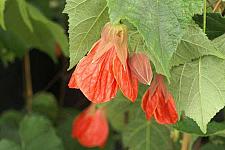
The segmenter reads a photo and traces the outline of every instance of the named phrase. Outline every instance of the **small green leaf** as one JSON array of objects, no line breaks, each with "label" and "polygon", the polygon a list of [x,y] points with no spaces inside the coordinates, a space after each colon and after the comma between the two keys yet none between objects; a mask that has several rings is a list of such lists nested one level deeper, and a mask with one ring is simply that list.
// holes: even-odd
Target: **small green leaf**
[{"label": "small green leaf", "polygon": [[5,112],[1,115],[0,120],[0,139],[9,139],[14,142],[19,144],[20,142],[20,137],[18,131],[19,127],[19,123],[22,119],[23,118],[23,114],[21,112],[13,110],[10,110]]},{"label": "small green leaf", "polygon": [[203,133],[206,133],[207,129],[207,125],[209,122],[215,115],[220,110],[225,106],[225,87],[224,89],[225,81],[225,76],[224,78],[225,71],[224,64],[225,66],[225,61],[214,56],[206,56],[195,61],[189,63],[185,63],[185,64],[178,67],[174,67],[171,72],[172,76],[172,80],[171,89],[173,92],[178,112],[181,113],[183,110],[185,113],[185,115],[193,119],[199,126]]},{"label": "small green leaf", "polygon": [[46,116],[51,119],[54,120],[57,118],[58,112],[58,107],[56,99],[51,93],[41,92],[36,94],[35,94],[33,98],[33,102],[32,104],[33,108],[32,106],[34,112],[37,112],[41,114]]},{"label": "small green leaf", "polygon": [[187,26],[192,22],[192,16],[197,13],[201,13],[202,9],[202,0],[188,0],[190,1],[182,0],[141,0],[137,1],[125,0],[118,1],[112,0],[107,0],[109,9],[110,19],[113,23],[118,23],[122,19],[126,19],[135,26],[140,33],[143,37],[146,43],[147,49],[146,53],[150,56],[151,60],[154,64],[157,72],[162,74],[169,78],[170,77],[169,66],[169,62],[181,39]]},{"label": "small green leaf", "polygon": [[11,141],[6,139],[2,139],[0,142],[0,150],[21,150],[20,146],[15,143]]},{"label": "small green leaf", "polygon": [[0,0],[0,26],[5,30],[6,30],[4,18],[4,13],[6,0]]},{"label": "small green leaf", "polygon": [[187,29],[186,33],[181,40],[181,41],[171,60],[171,66],[175,66],[186,63],[205,55],[212,55],[216,56],[220,58],[225,58],[225,54],[215,47],[205,34],[199,27],[195,26],[189,26],[188,31]]},{"label": "small green leaf", "polygon": [[224,135],[225,133],[225,122],[215,122],[213,121],[208,124],[207,129],[207,133],[204,134],[200,129],[199,127],[194,120],[190,119],[192,118],[185,117],[185,119],[183,120],[178,121],[173,127],[178,130],[182,132],[184,132],[196,135],[203,136],[220,135]]},{"label": "small green leaf", "polygon": [[107,21],[108,23],[108,16],[107,11],[108,11],[105,0],[66,0],[67,4],[66,4],[64,12],[68,14],[69,16],[69,41],[70,45],[69,49],[70,53],[70,65],[69,69],[73,68],[80,59],[89,51],[92,46],[100,37],[100,35],[102,28]]},{"label": "small green leaf", "polygon": [[20,128],[19,132],[21,137],[22,148],[28,150],[64,150],[63,145],[61,140],[56,134],[54,129],[49,121],[43,117],[35,115],[28,115],[22,120],[20,124]]}]

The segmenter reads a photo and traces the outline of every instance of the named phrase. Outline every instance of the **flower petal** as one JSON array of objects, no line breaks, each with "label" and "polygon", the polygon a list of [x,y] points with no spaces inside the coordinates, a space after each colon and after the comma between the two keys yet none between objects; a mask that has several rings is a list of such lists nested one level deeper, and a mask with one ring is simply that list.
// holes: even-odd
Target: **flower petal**
[{"label": "flower petal", "polygon": [[161,124],[175,124],[177,122],[178,118],[178,114],[177,114],[175,105],[174,100],[171,94],[168,94],[168,99],[164,100],[166,99],[159,98],[159,103],[157,109],[155,111],[154,116],[157,122]]},{"label": "flower petal", "polygon": [[93,58],[97,50],[98,50],[99,44],[97,43],[92,49],[90,53],[79,62],[75,70],[74,77],[77,84],[77,85],[83,93],[88,99],[94,103],[99,103],[108,101],[115,97],[118,87],[118,86],[112,72],[112,60],[115,54],[115,50],[111,49],[100,57],[100,58],[94,61],[93,62]]},{"label": "flower petal", "polygon": [[136,77],[132,74],[131,73],[131,72],[127,63],[125,69],[117,56],[114,58],[113,65],[113,70],[114,76],[121,90],[124,95],[125,96],[133,102],[136,100],[138,92],[138,81]]},{"label": "flower petal", "polygon": [[[154,113],[158,105],[158,94],[155,92],[151,90],[155,90],[154,89],[150,87],[145,93],[142,99],[142,108],[146,115],[146,118],[149,120],[152,116]],[[151,93],[154,92],[154,94]]]},{"label": "flower petal", "polygon": [[152,72],[151,65],[147,56],[141,53],[136,53],[132,55],[129,59],[129,65],[131,69],[131,70],[136,76],[141,83],[150,85],[150,83],[152,79]]}]

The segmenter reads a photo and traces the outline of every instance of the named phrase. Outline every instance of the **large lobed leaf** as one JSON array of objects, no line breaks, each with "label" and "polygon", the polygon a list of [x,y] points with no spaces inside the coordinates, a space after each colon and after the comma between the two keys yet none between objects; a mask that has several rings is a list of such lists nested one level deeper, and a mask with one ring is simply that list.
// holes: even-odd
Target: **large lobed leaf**
[{"label": "large lobed leaf", "polygon": [[64,12],[68,14],[69,16],[69,40],[70,48],[69,46],[70,56],[70,69],[74,67],[79,60],[89,51],[91,47],[100,36],[101,30],[104,25],[108,20],[108,16],[107,11],[108,11],[105,0],[66,0],[67,4],[66,4]]},{"label": "large lobed leaf", "polygon": [[108,0],[108,4],[111,22],[118,23],[122,19],[126,19],[132,23],[136,27],[143,37],[146,43],[148,49],[147,53],[156,67],[156,71],[169,77],[170,77],[169,68],[169,62],[180,41],[183,34],[189,23],[191,24],[192,16],[197,13],[201,13],[202,7],[202,0],[148,0],[141,0],[137,1],[129,0]]},{"label": "large lobed leaf", "polygon": [[173,68],[171,73],[172,75],[172,81],[171,88],[173,91],[177,106],[178,112],[184,111],[185,115],[193,119],[198,125],[205,134],[207,130],[207,125],[213,116],[221,109],[225,106],[225,78],[224,73],[225,75],[225,71],[224,64],[225,66],[225,61],[214,56],[205,56],[194,61]]}]

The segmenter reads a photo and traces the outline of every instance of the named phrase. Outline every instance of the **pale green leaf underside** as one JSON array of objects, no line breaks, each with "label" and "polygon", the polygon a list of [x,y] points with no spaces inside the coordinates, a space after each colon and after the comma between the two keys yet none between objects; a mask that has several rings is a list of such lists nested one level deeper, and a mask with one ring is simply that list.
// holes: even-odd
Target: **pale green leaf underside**
[{"label": "pale green leaf underside", "polygon": [[92,46],[100,37],[101,30],[104,25],[108,20],[108,15],[107,11],[108,11],[105,0],[66,0],[67,4],[66,4],[64,12],[68,14],[69,16],[69,41],[70,47],[69,45],[70,57],[70,65],[69,69],[70,69],[75,66],[78,61],[89,51]]},{"label": "pale green leaf underside", "polygon": [[196,59],[202,56],[207,55],[212,55],[216,56],[220,58],[225,58],[225,57],[224,53],[223,53],[213,45],[211,41],[209,40],[205,34],[199,27],[195,26],[189,26],[188,30],[187,30],[185,35],[183,36],[179,45],[178,46],[177,50],[175,51],[171,60],[171,66],[175,66],[189,62],[194,59]]},{"label": "pale green leaf underside", "polygon": [[218,37],[212,41],[215,46],[223,53],[225,54],[225,34],[222,35]]},{"label": "pale green leaf underside", "polygon": [[122,134],[124,146],[129,147],[129,150],[174,150],[174,146],[171,139],[170,138],[170,132],[168,128],[164,125],[161,125],[157,124],[153,119],[151,122],[147,121],[144,117],[139,117],[132,121],[127,125],[127,127]]},{"label": "pale green leaf underside", "polygon": [[0,0],[0,26],[4,29],[6,29],[4,19],[4,13],[6,0]]},{"label": "pale green leaf underside", "polygon": [[214,117],[217,112],[225,106],[225,70],[224,65],[225,67],[225,61],[214,56],[206,56],[197,60],[174,68],[171,73],[172,75],[172,80],[171,89],[173,90],[174,98],[175,98],[178,112],[185,111],[186,115],[194,120],[205,134],[207,130],[207,125],[209,121]]},{"label": "pale green leaf underside", "polygon": [[148,48],[147,54],[150,56],[152,61],[156,67],[156,71],[169,77],[170,76],[169,69],[169,61],[171,58],[173,53],[176,49],[179,42],[186,28],[191,21],[193,14],[197,13],[201,13],[202,5],[202,0],[188,0],[190,1],[182,0],[141,0],[137,1],[127,0],[108,0],[108,6],[110,10],[110,18],[112,22],[117,23],[121,19],[126,19],[132,23],[136,26],[138,30],[142,35],[145,41]]}]

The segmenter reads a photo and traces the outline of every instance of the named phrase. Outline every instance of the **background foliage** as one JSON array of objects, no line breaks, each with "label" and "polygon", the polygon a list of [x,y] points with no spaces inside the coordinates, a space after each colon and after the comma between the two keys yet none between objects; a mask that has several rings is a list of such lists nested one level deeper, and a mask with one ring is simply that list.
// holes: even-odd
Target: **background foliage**
[{"label": "background foliage", "polygon": [[[33,51],[42,52],[48,55],[54,63],[51,67],[61,64],[54,76],[42,90],[33,90],[32,101],[32,113],[28,113],[23,105],[19,110],[1,109],[2,113],[0,119],[0,150],[36,150],[40,149],[47,150],[64,150],[87,149],[71,138],[71,129],[72,121],[75,117],[88,103],[83,95],[78,91],[71,90],[77,98],[66,97],[67,85],[70,74],[66,69],[72,69],[76,64],[89,50],[93,44],[100,36],[101,30],[106,22],[123,23],[129,27],[129,52],[139,51],[148,55],[156,72],[166,76],[170,90],[174,96],[178,112],[181,117],[178,123],[170,126],[157,124],[154,120],[147,122],[140,106],[142,95],[148,87],[139,84],[139,95],[136,103],[130,103],[120,92],[115,99],[98,107],[106,107],[111,129],[109,140],[104,149],[110,150],[117,149],[146,150],[153,149],[172,150],[181,149],[187,136],[191,136],[188,141],[191,149],[212,150],[225,148],[225,124],[224,119],[225,93],[225,21],[224,14],[225,2],[221,0],[208,0],[206,7],[207,12],[204,25],[204,0],[198,0],[72,0],[19,0],[0,0],[0,64],[6,68],[24,59],[26,55],[33,54]],[[51,91],[54,84],[60,79],[60,93]],[[70,103],[66,105],[67,98],[76,102],[74,108]],[[44,59],[36,59],[37,64],[41,63]],[[71,60],[67,67],[68,56]],[[67,39],[67,29],[69,34]],[[36,82],[44,82],[40,80]]]}]

